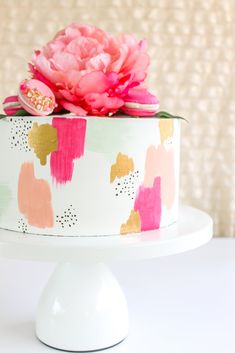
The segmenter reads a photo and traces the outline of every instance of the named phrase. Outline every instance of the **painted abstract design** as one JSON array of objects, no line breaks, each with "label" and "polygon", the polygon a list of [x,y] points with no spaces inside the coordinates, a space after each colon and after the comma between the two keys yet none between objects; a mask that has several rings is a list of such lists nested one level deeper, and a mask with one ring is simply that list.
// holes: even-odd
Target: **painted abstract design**
[{"label": "painted abstract design", "polygon": [[160,145],[156,148],[155,146],[150,146],[147,151],[145,166],[145,170],[144,187],[152,187],[157,176],[161,177],[161,196],[163,204],[169,209],[171,208],[175,199],[175,190],[176,186],[174,164],[174,150],[172,149],[166,150],[165,145]]},{"label": "painted abstract design", "polygon": [[[157,147],[151,144],[147,149],[145,161],[145,171],[143,185],[140,186],[136,195],[134,205],[134,211],[137,212],[140,218],[140,227],[141,231],[151,230],[159,228],[161,224],[162,210],[163,205],[170,210],[174,204],[176,191],[174,150],[172,147],[167,149],[164,144],[166,140],[173,137],[174,131],[174,123],[172,119],[161,119],[159,122],[160,143]],[[121,225],[121,234],[126,234],[124,230],[128,229],[129,233],[135,232],[135,228],[133,225],[133,215],[132,212],[130,218],[126,224]]]},{"label": "painted abstract design", "polygon": [[141,223],[141,231],[145,231],[154,229],[158,229],[160,227],[161,215],[161,177],[156,177],[153,183],[153,186],[151,187],[140,186],[134,205],[134,210],[139,212]]},{"label": "painted abstract design", "polygon": [[32,126],[33,122],[32,120],[27,118],[28,119],[18,117],[17,119],[13,118],[9,118],[10,127],[10,131],[9,138],[10,146],[12,150],[17,151],[30,152],[31,148],[28,143],[28,133],[30,130]]},{"label": "painted abstract design", "polygon": [[46,165],[47,161],[47,156],[51,153],[57,150],[57,144],[58,146],[57,137],[57,131],[54,127],[49,124],[43,124],[39,125],[38,123],[33,123],[33,128],[29,131],[28,135],[28,139],[30,147],[33,148],[35,153],[37,157],[40,161],[41,165]]},{"label": "painted abstract design", "polygon": [[141,222],[140,215],[138,211],[132,210],[128,219],[126,223],[121,225],[120,233],[123,234],[133,233],[137,233],[141,231]]},{"label": "painted abstract design", "polygon": [[56,221],[57,225],[61,227],[62,229],[67,228],[74,228],[74,226],[78,225],[78,213],[74,207],[72,206],[74,205],[69,205],[69,207],[65,208],[61,214],[56,214]]},{"label": "painted abstract design", "polygon": [[[0,149],[5,152],[0,155],[1,168],[0,179],[0,227],[26,233],[62,236],[99,236],[135,234],[168,226],[176,221],[178,212],[179,130],[178,122],[162,122],[155,119],[107,118],[81,117],[71,116],[26,117],[18,119],[16,126],[10,118],[0,121]],[[14,138],[18,138],[18,130],[22,137],[21,145],[12,146]]]},{"label": "painted abstract design", "polygon": [[52,122],[52,126],[57,129],[58,147],[56,151],[51,154],[50,165],[51,170],[51,174],[56,183],[60,184],[64,184],[72,180],[72,178],[74,167],[74,160],[79,158],[84,155],[84,151],[86,131],[86,119],[78,118],[53,118]]},{"label": "painted abstract design", "polygon": [[132,158],[130,158],[126,155],[121,153],[118,153],[116,160],[116,162],[111,166],[110,177],[110,182],[112,183],[116,178],[120,178],[129,174],[134,171],[134,163]]},{"label": "painted abstract design", "polygon": [[33,163],[24,163],[21,167],[18,182],[18,205],[20,212],[24,215],[28,222],[28,224],[39,228],[53,227],[54,223],[51,194],[50,186],[46,180],[40,179],[35,178],[34,172],[34,168]]},{"label": "painted abstract design", "polygon": [[159,124],[160,134],[161,144],[163,144],[165,140],[166,140],[173,137],[174,131],[174,123],[173,119],[161,119],[159,120]]},{"label": "painted abstract design", "polygon": [[22,232],[23,233],[27,233],[28,229],[28,227],[27,223],[26,223],[24,218],[20,218],[18,221],[18,231]]},{"label": "painted abstract design", "polygon": [[117,197],[121,197],[125,196],[133,200],[134,200],[136,191],[139,185],[139,171],[137,170],[121,178],[115,179],[115,181],[113,183],[115,196]]}]

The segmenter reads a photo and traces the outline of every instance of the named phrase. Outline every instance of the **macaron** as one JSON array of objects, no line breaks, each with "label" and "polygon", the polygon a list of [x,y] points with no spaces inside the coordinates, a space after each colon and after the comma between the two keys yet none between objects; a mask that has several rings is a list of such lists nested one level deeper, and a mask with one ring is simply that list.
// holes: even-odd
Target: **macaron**
[{"label": "macaron", "polygon": [[124,99],[125,102],[121,109],[125,114],[132,116],[154,116],[158,110],[159,106],[159,102],[158,98],[154,95],[147,91],[148,90],[143,88],[141,89],[135,88],[129,90],[128,94]]},{"label": "macaron", "polygon": [[40,116],[44,116],[48,115],[52,113],[56,106],[54,93],[52,91],[47,85],[40,81],[35,79],[28,79],[30,80],[25,80],[20,83],[18,95],[18,99],[24,109],[28,112],[33,115]]},{"label": "macaron", "polygon": [[22,109],[22,107],[18,99],[18,96],[10,96],[6,98],[5,99],[2,104],[3,104],[3,109],[6,115],[10,116],[15,115],[18,111]]}]

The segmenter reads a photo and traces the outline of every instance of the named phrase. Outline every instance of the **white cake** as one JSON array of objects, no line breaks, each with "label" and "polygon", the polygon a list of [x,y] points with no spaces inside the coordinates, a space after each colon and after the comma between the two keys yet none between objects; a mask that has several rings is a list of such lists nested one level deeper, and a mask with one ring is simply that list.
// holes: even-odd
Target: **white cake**
[{"label": "white cake", "polygon": [[0,228],[36,234],[70,236],[97,236],[122,235],[166,227],[177,221],[178,213],[180,133],[180,121],[176,119],[140,118],[123,116],[109,118],[93,117],[79,117],[69,116],[44,116],[7,117],[0,120],[0,163],[1,167],[0,180]]}]

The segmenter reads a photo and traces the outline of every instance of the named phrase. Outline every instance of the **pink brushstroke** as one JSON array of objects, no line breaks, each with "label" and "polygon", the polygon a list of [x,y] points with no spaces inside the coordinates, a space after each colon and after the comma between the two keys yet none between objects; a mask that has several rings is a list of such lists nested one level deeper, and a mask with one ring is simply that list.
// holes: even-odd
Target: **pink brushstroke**
[{"label": "pink brushstroke", "polygon": [[57,129],[58,143],[58,149],[51,154],[50,164],[52,177],[56,180],[57,183],[64,184],[72,179],[73,172],[74,166],[74,159],[80,158],[84,154],[84,150],[86,129],[86,119],[78,118],[53,118],[52,125],[54,127]]},{"label": "pink brushstroke", "polygon": [[135,202],[134,207],[134,211],[139,211],[141,222],[141,231],[157,229],[160,227],[161,215],[161,178],[156,176],[152,187],[148,187],[140,186]]}]

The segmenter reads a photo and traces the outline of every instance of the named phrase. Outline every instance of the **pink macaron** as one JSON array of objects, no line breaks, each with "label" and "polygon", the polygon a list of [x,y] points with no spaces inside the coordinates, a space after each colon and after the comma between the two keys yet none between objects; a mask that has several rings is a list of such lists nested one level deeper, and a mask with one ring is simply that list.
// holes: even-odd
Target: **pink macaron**
[{"label": "pink macaron", "polygon": [[15,115],[18,111],[22,109],[22,107],[18,99],[18,96],[10,96],[6,98],[5,99],[2,104],[3,104],[3,109],[6,115],[10,116]]},{"label": "pink macaron", "polygon": [[51,89],[47,85],[40,81],[35,79],[31,79],[29,80],[25,80],[20,84],[19,88],[18,97],[19,101],[24,109],[28,112],[33,115],[40,116],[44,116],[48,115],[52,113],[56,106],[55,97]]},{"label": "pink macaron", "polygon": [[124,113],[131,116],[152,116],[156,114],[158,110],[159,106],[159,102],[158,98],[147,91],[147,89],[141,88],[141,89],[135,88],[129,90],[128,95],[124,98],[125,102],[123,107],[121,108]]}]

